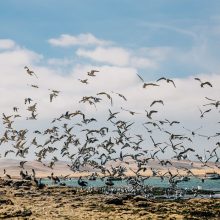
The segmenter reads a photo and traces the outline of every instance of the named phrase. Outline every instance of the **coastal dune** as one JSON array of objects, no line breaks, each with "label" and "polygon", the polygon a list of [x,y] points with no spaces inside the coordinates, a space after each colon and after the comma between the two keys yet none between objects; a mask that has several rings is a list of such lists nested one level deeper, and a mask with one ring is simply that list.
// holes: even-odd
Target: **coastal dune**
[{"label": "coastal dune", "polygon": [[[67,166],[67,162],[63,161],[58,161],[52,169],[41,163],[37,161],[27,161],[24,166],[24,170],[31,174],[33,168],[34,169],[38,178],[43,178],[51,175],[52,171],[56,176],[64,176],[69,175],[70,177],[89,176],[93,172],[99,171],[94,169],[90,167],[83,167],[83,169],[79,171],[74,172]],[[220,173],[219,169],[213,165],[215,163],[207,163],[208,167],[202,167],[202,163],[198,162],[194,162],[192,167],[190,166],[188,161],[177,161],[171,160],[173,166],[166,166],[166,167],[159,165],[154,161],[150,161],[148,165],[148,169],[146,171],[141,173],[141,175],[146,176],[151,176],[152,174],[151,168],[158,170],[163,174],[169,169],[174,175],[177,171],[176,167],[177,168],[181,168],[178,171],[180,175],[187,175],[186,171],[183,170],[183,168],[187,168],[196,176],[204,176],[208,172],[213,172]],[[20,177],[19,173],[21,169],[19,165],[20,160],[10,159],[0,159],[0,177],[4,176],[3,172],[5,168],[7,173],[14,178],[18,178]],[[134,173],[129,169],[130,168],[134,170],[136,169],[136,164],[129,161],[129,168],[127,166],[126,176],[134,176]],[[110,162],[106,167],[110,167]],[[117,166],[117,162],[116,161],[115,166]],[[120,162],[118,162],[118,165],[120,165]],[[125,166],[126,168],[126,163]]]}]

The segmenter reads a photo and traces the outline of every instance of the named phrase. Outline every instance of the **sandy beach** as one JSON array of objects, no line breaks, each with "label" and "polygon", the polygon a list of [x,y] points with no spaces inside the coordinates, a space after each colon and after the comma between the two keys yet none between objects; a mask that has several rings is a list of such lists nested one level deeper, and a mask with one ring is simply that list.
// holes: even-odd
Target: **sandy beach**
[{"label": "sandy beach", "polygon": [[195,199],[171,201],[155,199],[148,199],[141,196],[123,195],[114,195],[92,194],[82,190],[78,190],[74,188],[66,187],[47,187],[43,189],[38,189],[33,186],[24,186],[17,188],[2,185],[3,181],[1,179],[0,198],[0,218],[3,219],[68,219],[82,220],[111,219],[113,220],[118,219],[182,219],[220,219],[220,199]]},{"label": "sandy beach", "polygon": [[[21,181],[19,174],[21,168],[18,167],[20,161],[2,159],[0,162],[0,170],[1,174],[0,185],[0,219],[67,219],[83,220],[110,219],[114,220],[121,219],[179,219],[220,219],[220,199],[212,199],[198,198],[183,200],[171,200],[146,198],[142,196],[136,196],[127,194],[107,195],[96,192],[90,192],[86,189],[82,190],[80,187],[54,186],[47,186],[42,189],[38,189],[32,180],[18,186],[13,183]],[[58,162],[52,170],[35,161],[30,161],[25,164],[25,169],[31,174],[31,169],[36,169],[37,178],[50,176],[51,172],[60,177],[66,175],[70,175],[70,177],[87,176],[91,174],[92,170],[81,172],[71,172],[65,162]],[[202,176],[209,171],[213,171],[213,168],[201,168],[198,162],[191,170],[195,175]],[[16,179],[10,180],[5,180],[2,169],[6,169],[8,174]],[[181,162],[177,163],[174,165],[183,166]],[[133,172],[127,172],[127,175],[133,175]],[[149,170],[145,175],[152,175]],[[160,168],[162,173],[167,169]],[[170,168],[174,173],[176,169]]]}]

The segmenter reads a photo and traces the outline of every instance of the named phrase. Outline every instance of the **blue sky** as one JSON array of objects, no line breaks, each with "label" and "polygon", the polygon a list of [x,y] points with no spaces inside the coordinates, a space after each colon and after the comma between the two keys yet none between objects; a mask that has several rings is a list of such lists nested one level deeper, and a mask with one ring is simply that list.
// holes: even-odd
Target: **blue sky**
[{"label": "blue sky", "polygon": [[[27,48],[41,54],[46,58],[52,57],[59,58],[72,58],[78,47],[63,48],[55,47],[48,44],[49,38],[57,38],[62,34],[67,34],[75,36],[84,33],[92,33],[96,38],[114,42],[116,46],[136,51],[142,48],[167,48],[171,49],[169,56],[164,60],[160,61],[160,68],[153,69],[145,69],[139,68],[142,73],[146,76],[150,74],[149,78],[153,78],[154,75],[158,76],[165,73],[174,77],[181,77],[197,73],[207,73],[218,72],[219,64],[218,65],[220,47],[219,43],[220,31],[220,1],[189,0],[185,1],[167,0],[146,1],[144,0],[135,1],[127,0],[110,0],[74,1],[67,0],[55,2],[51,0],[25,1],[24,0],[18,1],[9,0],[1,2],[0,13],[0,38],[12,39],[19,45]],[[74,62],[83,62],[83,58],[81,57]],[[198,54],[198,60],[194,57]]]}]

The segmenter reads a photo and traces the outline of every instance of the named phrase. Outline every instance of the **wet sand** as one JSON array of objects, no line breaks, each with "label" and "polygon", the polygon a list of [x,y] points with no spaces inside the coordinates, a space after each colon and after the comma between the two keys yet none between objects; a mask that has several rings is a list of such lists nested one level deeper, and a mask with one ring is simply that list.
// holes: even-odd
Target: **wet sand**
[{"label": "wet sand", "polygon": [[121,219],[133,219],[137,220],[156,219],[220,219],[220,199],[199,199],[179,200],[173,201],[154,199],[148,199],[142,196],[122,195],[105,195],[96,193],[92,194],[82,190],[68,187],[46,187],[43,189],[38,189],[34,186],[26,185],[28,186],[14,187],[0,185],[0,219],[56,219],[87,220],[110,219],[114,220]]}]

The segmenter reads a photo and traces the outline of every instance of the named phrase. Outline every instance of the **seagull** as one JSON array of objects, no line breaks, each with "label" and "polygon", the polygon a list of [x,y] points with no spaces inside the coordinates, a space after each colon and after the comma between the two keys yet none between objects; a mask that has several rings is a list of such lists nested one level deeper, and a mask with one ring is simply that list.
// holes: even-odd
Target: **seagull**
[{"label": "seagull", "polygon": [[121,107],[121,109],[130,113],[132,115],[139,114],[141,114],[130,110],[125,109]]},{"label": "seagull", "polygon": [[34,101],[30,98],[25,98],[24,102],[25,100],[25,104],[28,104],[26,103],[30,104],[32,102],[30,101]]},{"label": "seagull", "polygon": [[100,71],[96,70],[92,70],[89,72],[87,72],[87,75],[92,76],[92,77],[96,76],[95,73]]},{"label": "seagull", "polygon": [[152,110],[149,112],[145,110],[145,112],[148,114],[146,116],[150,119],[152,119],[151,115],[154,113],[155,113],[159,112],[155,110]]},{"label": "seagull", "polygon": [[113,102],[112,98],[108,93],[104,92],[100,92],[96,94],[99,95],[106,95],[109,100],[110,98],[111,104],[112,106]]},{"label": "seagull", "polygon": [[20,161],[20,163],[19,167],[23,169],[24,169],[24,164],[28,161]]},{"label": "seagull", "polygon": [[164,105],[164,104],[163,100],[155,100],[151,103],[150,107],[152,107],[154,104],[159,103],[163,105]]},{"label": "seagull", "polygon": [[50,178],[54,184],[56,184],[61,181],[60,180],[57,176],[54,176],[54,172],[53,174],[52,172]]},{"label": "seagull", "polygon": [[113,183],[112,179],[108,178],[105,183],[105,185],[109,186],[113,186],[114,185],[114,181]]},{"label": "seagull", "polygon": [[89,183],[83,180],[82,179],[81,175],[78,180],[78,184],[83,187],[86,187],[88,184]]},{"label": "seagull", "polygon": [[[116,94],[120,97],[126,101],[127,101],[126,97],[123,95],[119,93],[115,93]],[[114,93],[113,91],[111,92]]]},{"label": "seagull", "polygon": [[200,85],[202,88],[206,85],[210,87],[213,87],[211,83],[207,81],[206,82],[202,82],[200,78],[193,78],[201,83],[200,84]]},{"label": "seagull", "polygon": [[118,112],[112,113],[110,109],[109,110],[109,114],[110,112],[109,118],[106,120],[108,121],[114,118],[116,118],[116,115],[120,113],[121,112]]},{"label": "seagull", "polygon": [[220,101],[214,100],[207,97],[204,97],[208,100],[213,102],[203,105],[203,106],[212,105],[214,105],[217,109],[219,105],[220,107]]},{"label": "seagull", "polygon": [[34,88],[39,88],[39,86],[38,85],[30,84],[32,85],[27,84],[30,86]]},{"label": "seagull", "polygon": [[152,83],[144,83],[143,86],[143,88],[146,88],[148,86],[160,86],[158,84]]},{"label": "seagull", "polygon": [[202,111],[199,107],[200,114],[201,112],[200,118],[203,118],[205,113],[207,113],[211,111],[211,109],[205,110],[203,113]]},{"label": "seagull", "polygon": [[50,93],[50,102],[52,102],[53,98],[57,97],[60,92],[61,91],[56,90],[52,90],[54,89],[50,90],[52,89],[47,89],[52,91],[52,93]]},{"label": "seagull", "polygon": [[13,107],[13,111],[16,112],[17,112],[19,108],[17,107]]},{"label": "seagull", "polygon": [[81,79],[78,79],[81,83],[88,84],[88,79],[83,79],[85,80]]},{"label": "seagull", "polygon": [[8,173],[7,175],[5,168],[4,170],[4,177],[8,179],[11,179],[11,177]]},{"label": "seagull", "polygon": [[157,82],[163,80],[164,80],[168,83],[172,83],[175,88],[176,86],[173,80],[163,77],[162,77],[158,79]]},{"label": "seagull", "polygon": [[26,69],[27,73],[31,76],[33,76],[33,75],[37,78],[38,78],[36,74],[35,75],[34,71],[31,70],[26,66],[23,68]]},{"label": "seagull", "polygon": [[165,119],[165,122],[169,123],[170,127],[171,126],[174,124],[179,124],[181,122],[177,121],[171,121],[171,122],[167,119]]}]

